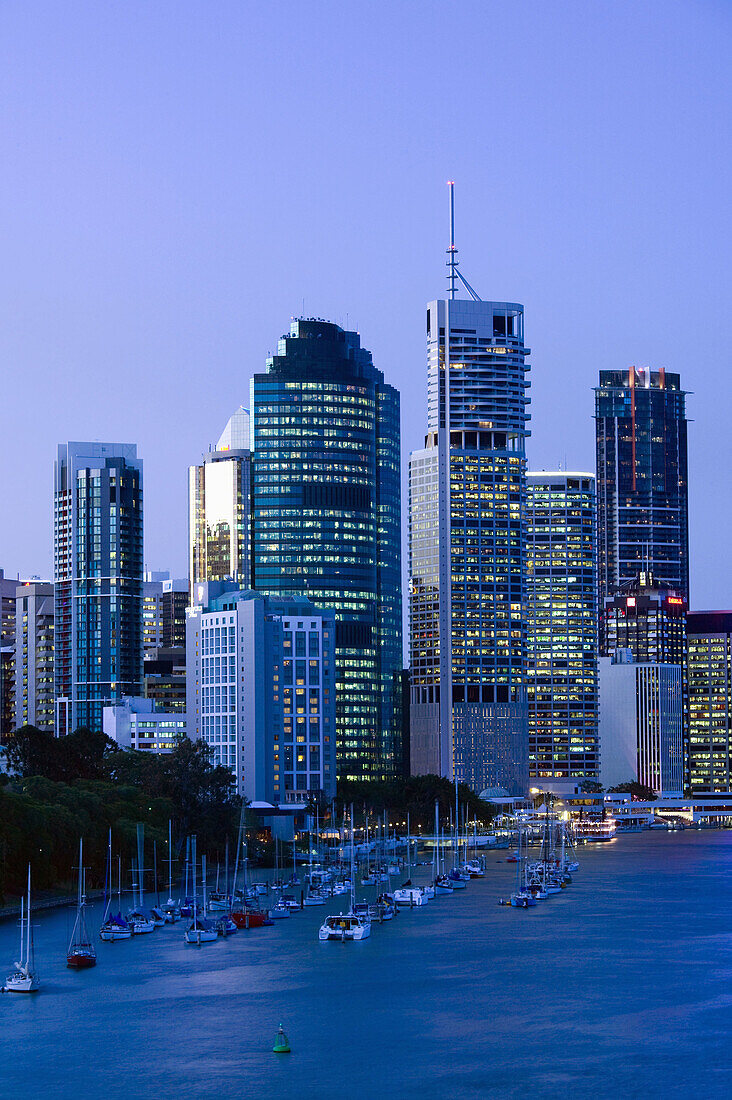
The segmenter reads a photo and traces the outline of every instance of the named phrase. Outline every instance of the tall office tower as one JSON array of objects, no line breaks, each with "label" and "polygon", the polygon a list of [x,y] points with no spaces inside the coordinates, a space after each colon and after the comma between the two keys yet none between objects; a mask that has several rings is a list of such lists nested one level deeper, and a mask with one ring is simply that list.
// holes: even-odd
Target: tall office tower
[{"label": "tall office tower", "polygon": [[370,352],[361,347],[358,334],[321,320],[293,321],[289,335],[279,339],[278,354],[267,360],[267,372],[253,376],[251,403],[254,419],[254,588],[268,595],[306,597],[319,607],[334,611],[336,617],[337,741],[339,775],[375,779],[400,770],[401,579],[399,394],[373,365]]},{"label": "tall office tower", "polygon": [[595,483],[593,474],[561,472],[528,472],[526,544],[527,565],[526,594],[527,642],[526,680],[529,722],[529,769],[536,786],[559,793],[572,793],[582,779],[599,777],[598,710],[596,531]]},{"label": "tall office tower", "polygon": [[689,719],[689,783],[691,793],[732,793],[732,611],[690,612],[687,617]]},{"label": "tall office tower", "polygon": [[522,306],[514,303],[481,301],[463,280],[472,300],[456,299],[457,264],[451,220],[448,299],[430,302],[427,309],[428,375],[428,429],[425,448],[413,453],[410,460],[410,574],[411,766],[414,774],[436,773],[464,781],[477,790],[499,786],[523,795],[528,779],[527,707],[525,694],[524,539],[526,484],[525,440],[528,434],[526,363]]},{"label": "tall office tower", "polygon": [[251,539],[251,456],[248,447],[248,413],[241,407],[230,419],[215,448],[205,455],[201,464],[189,467],[189,581],[191,593],[195,583],[230,579],[248,588],[252,582]]},{"label": "tall office tower", "polygon": [[15,705],[14,728],[30,725],[48,733],[54,733],[54,586],[50,583],[31,581],[16,586],[15,639]]},{"label": "tall office tower", "polygon": [[0,568],[0,741],[14,731],[15,725],[15,598],[18,580],[4,577],[4,571]]},{"label": "tall office tower", "polygon": [[679,374],[633,368],[622,371],[601,371],[595,399],[598,520],[598,553],[600,609],[606,597],[619,591],[625,583],[634,581],[642,569],[650,572],[666,586],[689,598],[687,435],[685,391],[681,391]]},{"label": "tall office tower", "polygon": [[231,768],[237,777],[237,790],[251,800],[279,803],[306,800],[313,794],[333,798],[336,787],[335,613],[321,611],[302,598],[269,599],[256,592],[228,588],[225,582],[195,585],[193,606],[187,619],[188,735],[192,740],[203,738],[211,745],[216,763]]},{"label": "tall office tower", "polygon": [[133,444],[71,442],[59,446],[55,469],[54,533],[55,543],[55,670],[56,736],[63,735],[81,726],[101,731],[103,706],[127,696],[142,695],[143,479],[142,463]]}]

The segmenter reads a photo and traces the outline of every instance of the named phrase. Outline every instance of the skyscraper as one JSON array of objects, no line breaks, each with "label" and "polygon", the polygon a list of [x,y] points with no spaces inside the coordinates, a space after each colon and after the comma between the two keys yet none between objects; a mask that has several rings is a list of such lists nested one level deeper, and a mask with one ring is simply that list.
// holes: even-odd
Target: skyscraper
[{"label": "skyscraper", "polygon": [[268,359],[266,373],[254,375],[250,404],[253,416],[254,588],[267,595],[308,598],[316,607],[336,612],[336,730],[339,775],[356,778],[376,778],[398,771],[400,759],[401,593],[399,394],[373,365],[370,352],[361,347],[359,335],[322,320],[293,320],[289,334],[280,338],[277,355]]},{"label": "skyscraper", "polygon": [[526,680],[529,711],[529,769],[535,784],[558,793],[571,793],[582,779],[599,777],[598,706],[596,532],[595,478],[587,473],[554,472],[528,473],[527,528],[527,590],[526,594],[527,644]]},{"label": "skyscraper", "polygon": [[[525,691],[524,542],[526,487],[525,441],[528,434],[526,362],[521,304],[481,301],[459,273],[451,231],[448,299],[429,302],[427,310],[428,378],[428,429],[424,449],[413,452],[410,462],[410,580],[411,762],[413,774],[436,773],[464,781],[477,790],[498,786],[523,794],[528,780],[527,712]],[[458,279],[471,296],[470,301],[455,298]]]},{"label": "skyscraper", "polygon": [[687,618],[689,722],[689,779],[691,793],[732,793],[732,611],[703,611],[690,613]]},{"label": "skyscraper", "polygon": [[684,391],[680,390],[680,375],[646,369],[632,368],[619,371],[601,371],[595,399],[597,466],[599,582],[600,610],[606,597],[619,591],[626,582],[635,581],[641,569],[651,572],[658,581],[689,599],[687,428]]},{"label": "skyscraper", "polygon": [[71,442],[59,446],[55,469],[54,506],[55,578],[55,673],[56,735],[63,735],[80,726],[102,730],[102,708],[111,701],[141,694],[142,668],[143,497],[142,463],[133,444]]},{"label": "skyscraper", "polygon": [[195,583],[231,579],[249,588],[252,582],[251,539],[251,459],[248,440],[249,415],[241,406],[229,420],[214,450],[207,452],[201,464],[189,467],[189,582],[192,590]]},{"label": "skyscraper", "polygon": [[15,616],[16,610],[15,595],[18,584],[16,579],[6,578],[2,569],[0,569],[0,741],[15,729]]},{"label": "skyscraper", "polygon": [[14,728],[31,725],[47,733],[54,733],[54,585],[39,581],[29,581],[18,585],[16,590],[15,639],[15,715]]}]

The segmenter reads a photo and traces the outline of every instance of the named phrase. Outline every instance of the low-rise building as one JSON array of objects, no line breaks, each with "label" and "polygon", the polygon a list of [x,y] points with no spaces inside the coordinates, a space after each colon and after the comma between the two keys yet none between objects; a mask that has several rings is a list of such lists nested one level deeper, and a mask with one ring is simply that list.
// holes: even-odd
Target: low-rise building
[{"label": "low-rise building", "polygon": [[160,753],[171,752],[179,740],[186,735],[186,713],[173,713],[156,710],[154,700],[135,697],[124,697],[120,703],[105,707],[103,711],[103,732],[122,748]]}]

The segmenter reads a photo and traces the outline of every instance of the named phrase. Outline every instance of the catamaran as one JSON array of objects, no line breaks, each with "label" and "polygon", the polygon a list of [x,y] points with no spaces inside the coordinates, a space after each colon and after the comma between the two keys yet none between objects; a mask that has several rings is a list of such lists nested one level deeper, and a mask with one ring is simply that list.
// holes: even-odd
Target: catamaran
[{"label": "catamaran", "polygon": [[86,926],[85,915],[86,902],[85,883],[85,869],[83,865],[83,839],[80,838],[77,912],[70,943],[67,952],[67,967],[74,969],[86,969],[96,966],[96,951],[92,943]]},{"label": "catamaran", "polygon": [[359,941],[369,937],[371,932],[371,920],[369,915],[360,915],[355,912],[355,851],[353,821],[353,805],[351,805],[351,832],[350,845],[351,867],[350,875],[351,891],[351,902],[348,914],[328,915],[319,930],[319,941],[338,940],[344,942],[348,940]]},{"label": "catamaran", "polygon": [[21,897],[20,937],[20,961],[15,963],[15,969],[8,974],[3,988],[3,992],[33,992],[39,990],[40,982],[35,966],[31,919],[31,871],[30,863],[28,869],[27,898],[24,911],[23,899]]}]

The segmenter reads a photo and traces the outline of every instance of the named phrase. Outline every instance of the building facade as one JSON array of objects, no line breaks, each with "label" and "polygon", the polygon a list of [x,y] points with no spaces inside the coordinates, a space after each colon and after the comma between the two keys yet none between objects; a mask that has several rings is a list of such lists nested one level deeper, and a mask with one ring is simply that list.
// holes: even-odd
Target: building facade
[{"label": "building facade", "polygon": [[253,422],[254,589],[272,597],[307,598],[317,607],[330,609],[336,617],[337,747],[339,773],[346,777],[373,779],[398,773],[401,761],[400,676],[402,665],[401,630],[400,435],[399,394],[373,365],[370,352],[361,347],[359,335],[322,320],[296,320],[279,342],[278,353],[267,361],[267,371],[252,379],[251,406]]},{"label": "building facade", "polygon": [[191,593],[196,583],[229,579],[246,587],[252,585],[251,522],[251,456],[248,446],[248,414],[241,408],[230,419],[215,448],[205,455],[202,463],[189,468],[189,581]]},{"label": "building facade", "polygon": [[606,597],[619,591],[624,584],[635,581],[641,569],[652,573],[658,581],[689,599],[688,492],[686,394],[681,388],[679,374],[632,368],[619,371],[601,371],[595,397],[598,514],[598,557],[600,608]]},{"label": "building facade", "polygon": [[601,613],[601,647],[603,652],[612,653],[616,648],[630,649],[636,661],[671,663],[686,666],[686,626],[687,604],[686,599],[681,592],[659,584],[650,572],[643,570],[634,580],[623,584],[621,592],[605,598]]},{"label": "building facade", "polygon": [[143,668],[143,698],[153,701],[157,709],[167,712],[181,713],[186,711],[186,647],[162,647],[145,653]]},{"label": "building facade", "polygon": [[559,793],[571,792],[583,778],[599,779],[597,634],[596,511],[594,475],[560,471],[527,473],[526,574],[527,649],[526,686],[528,703],[530,779],[539,787]]},{"label": "building facade", "polygon": [[14,728],[30,725],[44,732],[54,734],[54,585],[49,583],[31,581],[16,586],[15,606],[15,705]]},{"label": "building facade", "polygon": [[524,606],[526,473],[525,442],[528,435],[527,348],[524,343],[523,307],[515,303],[451,299],[430,302],[427,311],[428,382],[428,429],[425,448],[413,453],[410,460],[410,575],[411,767],[414,774],[435,773],[464,781],[477,790],[498,786],[522,795],[528,783],[527,701],[524,682],[526,627]]},{"label": "building facade", "polygon": [[58,446],[54,487],[55,612],[55,729],[59,737],[81,726],[101,731],[103,707],[126,696],[140,696],[142,683],[143,485],[142,463],[133,444],[69,443]]},{"label": "building facade", "polygon": [[687,619],[689,725],[689,784],[691,793],[732,793],[732,611],[704,611],[689,613]]},{"label": "building facade", "polygon": [[15,730],[15,594],[19,582],[15,579],[6,578],[2,569],[0,569],[0,742]]},{"label": "building facade", "polygon": [[187,722],[185,713],[168,713],[158,709],[153,701],[145,698],[124,697],[120,702],[103,708],[103,732],[122,748],[157,753],[167,753],[172,752],[179,740],[187,735]]},{"label": "building facade", "polygon": [[275,803],[299,801],[318,794],[330,799],[336,792],[336,623],[334,613],[321,611],[304,599],[269,599],[256,592],[228,588],[223,584],[197,584],[187,623],[188,735],[193,741],[202,738],[212,747],[216,763],[233,769],[239,792],[252,801]]},{"label": "building facade", "polygon": [[652,788],[658,795],[679,796],[683,793],[684,779],[682,674],[680,665],[634,661],[630,650],[618,650],[610,657],[600,659],[600,735],[601,779],[605,788],[636,781]]}]

